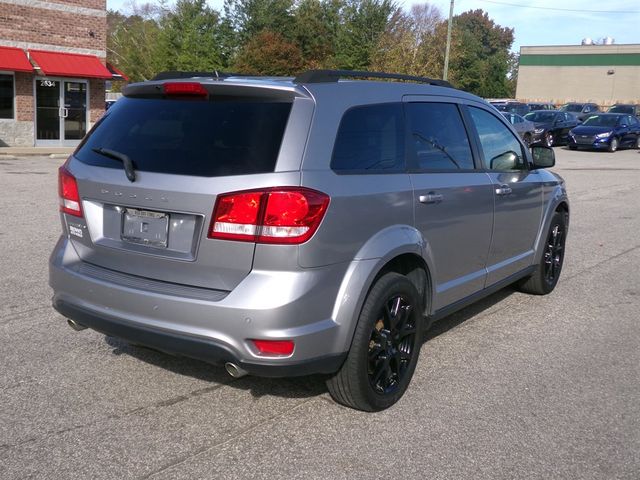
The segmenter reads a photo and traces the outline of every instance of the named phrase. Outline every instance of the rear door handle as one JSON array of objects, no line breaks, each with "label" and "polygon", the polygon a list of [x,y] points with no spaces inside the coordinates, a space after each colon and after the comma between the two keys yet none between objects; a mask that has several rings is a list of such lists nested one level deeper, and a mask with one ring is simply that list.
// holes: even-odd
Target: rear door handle
[{"label": "rear door handle", "polygon": [[425,204],[433,204],[442,202],[443,198],[443,195],[434,192],[430,192],[425,195],[420,195],[419,198],[419,202]]},{"label": "rear door handle", "polygon": [[501,185],[495,189],[495,193],[498,195],[503,196],[508,195],[512,193],[512,188],[507,185]]}]

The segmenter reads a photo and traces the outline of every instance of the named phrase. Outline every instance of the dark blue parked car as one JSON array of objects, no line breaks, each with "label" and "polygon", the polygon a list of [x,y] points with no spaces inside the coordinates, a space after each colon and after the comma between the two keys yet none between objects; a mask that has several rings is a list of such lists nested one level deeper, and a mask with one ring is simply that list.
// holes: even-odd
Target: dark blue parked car
[{"label": "dark blue parked car", "polygon": [[615,152],[619,147],[640,148],[640,122],[635,116],[615,113],[603,113],[590,116],[580,125],[572,129],[569,134],[569,148],[574,150],[580,147],[598,149],[606,149],[611,152]]}]

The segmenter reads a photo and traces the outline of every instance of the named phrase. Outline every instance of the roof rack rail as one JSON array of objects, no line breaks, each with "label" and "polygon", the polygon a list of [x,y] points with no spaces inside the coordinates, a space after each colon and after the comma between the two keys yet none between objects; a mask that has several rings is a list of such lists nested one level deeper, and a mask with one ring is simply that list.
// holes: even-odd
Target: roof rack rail
[{"label": "roof rack rail", "polygon": [[452,88],[454,87],[447,81],[425,77],[381,72],[360,71],[350,70],[309,70],[298,75],[294,80],[295,83],[324,83],[337,82],[341,78],[371,78],[390,79],[408,81]]},{"label": "roof rack rail", "polygon": [[221,79],[230,77],[232,74],[224,72],[214,70],[207,72],[199,72],[177,71],[167,71],[161,72],[151,79],[152,81],[156,81],[172,79],[181,79],[199,77],[213,78],[217,78]]}]

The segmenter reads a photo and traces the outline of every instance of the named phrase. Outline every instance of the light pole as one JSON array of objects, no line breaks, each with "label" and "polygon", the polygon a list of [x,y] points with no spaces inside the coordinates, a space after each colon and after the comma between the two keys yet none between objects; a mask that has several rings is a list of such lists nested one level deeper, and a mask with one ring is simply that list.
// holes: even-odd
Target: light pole
[{"label": "light pole", "polygon": [[448,68],[450,52],[451,37],[452,31],[452,25],[454,6],[454,0],[451,0],[450,5],[449,17],[448,22],[447,37],[445,54],[443,76],[443,80],[447,81],[448,77]]}]

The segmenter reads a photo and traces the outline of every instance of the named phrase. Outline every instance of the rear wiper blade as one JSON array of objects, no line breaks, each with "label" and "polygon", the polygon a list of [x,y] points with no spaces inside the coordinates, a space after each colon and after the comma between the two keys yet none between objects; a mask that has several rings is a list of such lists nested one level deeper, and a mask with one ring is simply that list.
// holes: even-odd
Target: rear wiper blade
[{"label": "rear wiper blade", "polygon": [[136,176],[134,168],[133,163],[129,157],[125,154],[110,149],[102,148],[94,148],[91,150],[101,155],[123,162],[125,172],[127,177],[130,182],[135,182]]}]

